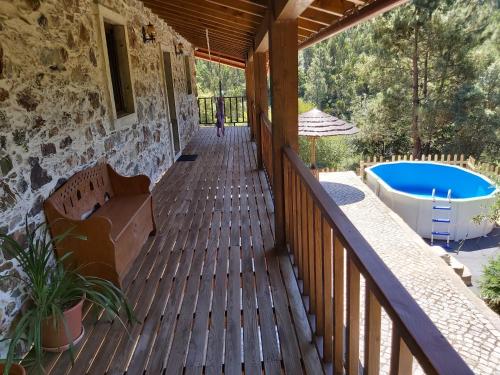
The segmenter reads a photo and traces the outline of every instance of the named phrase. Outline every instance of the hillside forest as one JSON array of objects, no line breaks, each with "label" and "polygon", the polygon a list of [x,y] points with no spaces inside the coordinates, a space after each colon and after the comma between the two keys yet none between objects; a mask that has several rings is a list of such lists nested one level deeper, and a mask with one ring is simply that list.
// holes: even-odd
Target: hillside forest
[{"label": "hillside forest", "polygon": [[[486,162],[499,163],[500,156],[500,13],[498,0],[414,0],[387,13],[304,50],[299,53],[299,111],[303,112],[314,107],[353,123],[361,129],[357,136],[324,138],[317,141],[317,160],[319,166],[341,169],[354,169],[362,158],[370,156],[386,156],[408,154],[418,157],[422,154],[466,154]],[[197,60],[197,76],[199,96],[212,96],[217,89],[220,75],[225,96],[245,94],[244,71]],[[301,156],[307,163],[309,158],[308,142],[301,138]]]}]

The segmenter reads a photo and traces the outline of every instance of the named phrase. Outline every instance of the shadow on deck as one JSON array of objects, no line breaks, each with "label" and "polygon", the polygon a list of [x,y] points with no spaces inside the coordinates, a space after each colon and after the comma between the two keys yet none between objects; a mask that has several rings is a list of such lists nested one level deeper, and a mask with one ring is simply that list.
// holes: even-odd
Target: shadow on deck
[{"label": "shadow on deck", "polygon": [[87,308],[84,323],[87,335],[75,349],[76,360],[73,368],[68,354],[51,356],[48,367],[51,374],[194,374],[270,374],[323,373],[322,365],[312,338],[307,317],[288,255],[277,255],[273,248],[273,206],[269,187],[263,171],[256,171],[255,145],[249,141],[249,128],[227,128],[225,138],[218,138],[214,129],[201,128],[183,153],[198,153],[197,161],[176,163],[160,181],[153,192],[158,230],[157,235],[149,239],[126,280],[126,292],[140,322],[131,327],[128,334],[117,321],[109,323],[102,315],[97,321],[95,314]]}]

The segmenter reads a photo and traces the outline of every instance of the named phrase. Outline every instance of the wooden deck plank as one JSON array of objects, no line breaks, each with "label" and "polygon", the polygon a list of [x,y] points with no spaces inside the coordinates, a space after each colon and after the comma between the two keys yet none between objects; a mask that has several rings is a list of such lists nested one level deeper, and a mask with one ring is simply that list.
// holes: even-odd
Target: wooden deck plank
[{"label": "wooden deck plank", "polygon": [[315,350],[296,280],[289,259],[280,259],[273,248],[274,238],[272,194],[263,171],[256,170],[255,144],[251,143],[248,128],[229,127],[225,137],[217,138],[214,129],[201,129],[184,152],[199,154],[196,162],[177,162],[157,184],[153,192],[157,234],[149,239],[126,279],[126,293],[140,321],[127,332],[115,320],[109,324],[100,314],[97,321],[88,313],[85,318],[86,337],[76,349],[76,363],[72,368],[68,355],[51,356],[49,366],[52,374],[199,374],[268,374],[319,373],[322,369],[318,354]]}]

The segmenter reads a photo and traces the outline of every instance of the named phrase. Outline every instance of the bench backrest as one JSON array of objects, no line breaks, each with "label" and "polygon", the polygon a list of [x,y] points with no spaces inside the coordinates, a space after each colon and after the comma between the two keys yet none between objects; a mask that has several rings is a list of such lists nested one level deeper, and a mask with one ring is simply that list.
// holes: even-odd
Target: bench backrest
[{"label": "bench backrest", "polygon": [[92,211],[98,204],[102,206],[107,200],[112,198],[114,194],[108,173],[108,166],[104,163],[100,163],[95,166],[78,172],[69,179],[47,199],[60,212],[72,219],[79,220],[86,214]]}]

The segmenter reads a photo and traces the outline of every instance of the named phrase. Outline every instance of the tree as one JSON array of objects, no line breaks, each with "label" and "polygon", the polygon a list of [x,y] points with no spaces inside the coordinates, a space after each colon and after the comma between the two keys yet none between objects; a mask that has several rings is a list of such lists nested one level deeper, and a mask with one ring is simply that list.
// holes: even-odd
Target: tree
[{"label": "tree", "polygon": [[222,88],[224,96],[244,96],[246,90],[245,79],[245,75],[242,69],[233,68],[226,65],[215,63],[200,59],[196,59],[196,77],[199,96],[219,96],[219,77],[222,84]]},{"label": "tree", "polygon": [[411,152],[417,157],[424,153],[463,153],[493,161],[498,160],[500,117],[499,8],[495,1],[441,0],[416,0],[308,49],[303,53],[301,89],[305,97],[326,111],[358,125],[362,131],[355,143],[358,152],[370,155],[389,155]]}]

